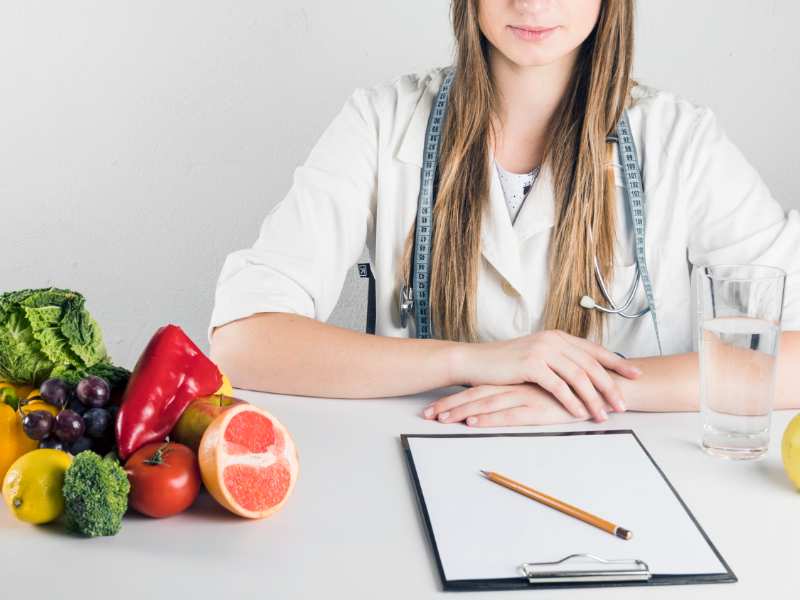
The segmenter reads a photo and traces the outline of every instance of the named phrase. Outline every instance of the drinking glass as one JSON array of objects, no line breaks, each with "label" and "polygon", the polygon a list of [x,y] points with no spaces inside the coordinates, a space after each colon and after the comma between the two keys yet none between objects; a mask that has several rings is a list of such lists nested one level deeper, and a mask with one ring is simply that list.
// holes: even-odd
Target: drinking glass
[{"label": "drinking glass", "polygon": [[716,265],[695,268],[697,275],[698,345],[700,360],[700,405],[702,429],[701,444],[704,450],[713,455],[736,459],[758,458],[767,451],[775,383],[776,363],[779,343],[786,274],[779,268],[757,265]]}]

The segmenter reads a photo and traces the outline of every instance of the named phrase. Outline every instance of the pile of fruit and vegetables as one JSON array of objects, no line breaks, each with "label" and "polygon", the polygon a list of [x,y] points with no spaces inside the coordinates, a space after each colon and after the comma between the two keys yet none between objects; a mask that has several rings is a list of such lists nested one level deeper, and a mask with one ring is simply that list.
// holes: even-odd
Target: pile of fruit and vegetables
[{"label": "pile of fruit and vegetables", "polygon": [[264,519],[283,507],[298,477],[298,457],[292,438],[280,422],[265,410],[232,397],[232,386],[214,363],[175,325],[165,325],[154,334],[132,371],[113,364],[105,348],[100,327],[86,310],[84,297],[73,291],[52,288],[0,294],[0,478],[4,500],[16,518],[36,525],[58,521],[74,533],[91,537],[118,534],[128,509],[159,519],[187,511],[204,487],[222,507],[241,517]]}]

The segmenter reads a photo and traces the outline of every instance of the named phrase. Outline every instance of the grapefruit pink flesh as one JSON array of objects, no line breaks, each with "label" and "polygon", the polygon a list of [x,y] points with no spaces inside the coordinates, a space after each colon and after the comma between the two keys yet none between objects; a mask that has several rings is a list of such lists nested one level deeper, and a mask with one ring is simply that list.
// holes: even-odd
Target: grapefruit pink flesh
[{"label": "grapefruit pink flesh", "polygon": [[235,415],[230,421],[225,431],[225,438],[228,454],[263,453],[269,452],[271,446],[276,446],[275,450],[281,452],[282,448],[283,437],[281,433],[275,431],[271,420],[262,414],[252,411],[247,411]]},{"label": "grapefruit pink flesh", "polygon": [[259,512],[274,506],[284,499],[291,483],[290,471],[285,464],[275,463],[267,467],[256,467],[241,464],[226,466],[224,474],[224,484],[231,495],[239,505],[250,511]]},{"label": "grapefruit pink flesh", "polygon": [[263,518],[272,514],[281,508],[293,488],[299,469],[296,452],[292,439],[280,423],[265,410],[248,405],[242,405],[225,412],[212,422],[202,439],[199,452],[202,476],[207,489],[218,502],[236,514],[252,518]]}]

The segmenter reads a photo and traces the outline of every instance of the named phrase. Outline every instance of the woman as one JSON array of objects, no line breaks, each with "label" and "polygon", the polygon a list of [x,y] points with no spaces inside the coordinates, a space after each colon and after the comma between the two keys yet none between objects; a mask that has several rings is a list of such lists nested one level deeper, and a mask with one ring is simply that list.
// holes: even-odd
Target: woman
[{"label": "woman", "polygon": [[[476,426],[540,424],[580,419],[606,420],[610,410],[697,410],[698,400],[697,356],[692,351],[690,268],[693,263],[764,263],[789,270],[783,329],[800,329],[800,298],[796,292],[792,252],[800,237],[798,213],[784,214],[757,175],[719,129],[712,113],[671,95],[631,84],[633,0],[452,0],[452,13],[457,49],[452,86],[441,133],[431,261],[430,307],[435,339],[408,339],[409,330],[401,325],[397,298],[409,278],[426,129],[432,106],[446,75],[442,68],[353,94],[297,172],[289,196],[266,217],[254,248],[230,254],[220,276],[210,330],[213,357],[239,387],[310,396],[375,397],[402,395],[460,383],[471,387],[438,400],[424,411],[424,417]],[[593,269],[594,256],[614,298],[623,298],[636,269],[619,163],[608,140],[626,108],[641,163],[647,202],[646,254],[660,329],[661,357],[650,318],[614,318],[581,306],[580,297],[602,298]],[[347,271],[367,244],[377,285],[376,336],[323,324],[336,304]],[[789,407],[793,375],[779,368],[776,406]],[[781,361],[800,357],[800,333],[783,333]],[[631,312],[649,305],[640,289]]]}]

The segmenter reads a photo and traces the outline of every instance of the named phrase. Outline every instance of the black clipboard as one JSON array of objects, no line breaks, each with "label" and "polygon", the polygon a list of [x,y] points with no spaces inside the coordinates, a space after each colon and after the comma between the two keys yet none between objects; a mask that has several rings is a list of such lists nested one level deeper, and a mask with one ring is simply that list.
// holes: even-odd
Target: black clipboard
[{"label": "black clipboard", "polygon": [[[420,511],[435,558],[443,589],[447,591],[478,591],[526,589],[570,588],[631,586],[707,584],[712,583],[733,583],[739,580],[712,542],[679,494],[633,430],[616,430],[524,433],[471,434],[401,434],[401,441],[413,483]],[[669,575],[644,573],[640,564],[626,564],[617,569],[599,568],[595,573],[596,577],[583,580],[572,571],[566,576],[558,577],[566,572],[559,570],[559,565],[579,556],[608,565],[607,560],[589,555],[572,555],[554,563],[525,563],[535,568],[530,577],[507,578],[489,579],[447,579],[412,453],[408,440],[412,438],[462,438],[519,437],[597,435],[631,435],[665,482],[724,568],[726,572],[720,573]],[[641,564],[648,567],[643,561],[632,561]],[[604,578],[603,573],[610,574]]]}]

